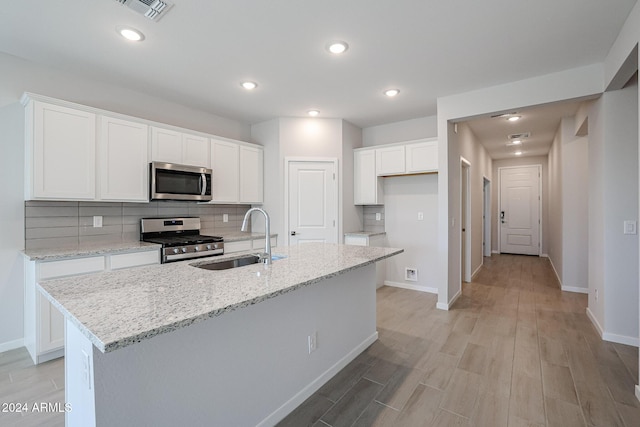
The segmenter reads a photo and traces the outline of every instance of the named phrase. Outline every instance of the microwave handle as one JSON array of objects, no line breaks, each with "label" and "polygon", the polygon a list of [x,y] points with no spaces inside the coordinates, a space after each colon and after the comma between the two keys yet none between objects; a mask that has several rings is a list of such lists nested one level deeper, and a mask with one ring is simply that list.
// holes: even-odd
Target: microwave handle
[{"label": "microwave handle", "polygon": [[201,195],[205,196],[207,189],[207,183],[206,174],[202,173],[201,176],[200,180],[201,182],[200,189],[201,187]]}]

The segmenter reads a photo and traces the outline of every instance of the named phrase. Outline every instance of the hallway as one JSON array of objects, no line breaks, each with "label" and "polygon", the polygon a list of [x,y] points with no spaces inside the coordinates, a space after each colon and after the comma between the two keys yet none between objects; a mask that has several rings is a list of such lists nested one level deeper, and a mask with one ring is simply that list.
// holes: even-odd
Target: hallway
[{"label": "hallway", "polygon": [[485,265],[473,282],[463,284],[463,293],[451,311],[435,310],[436,296],[398,288],[384,287],[378,290],[378,330],[381,338],[284,420],[280,426],[488,426],[492,427],[547,426],[569,427],[574,426],[631,427],[640,425],[640,404],[633,393],[638,376],[638,350],[632,347],[601,341],[586,315],[587,295],[561,292],[550,264],[546,258],[508,255],[494,255],[484,259]]}]

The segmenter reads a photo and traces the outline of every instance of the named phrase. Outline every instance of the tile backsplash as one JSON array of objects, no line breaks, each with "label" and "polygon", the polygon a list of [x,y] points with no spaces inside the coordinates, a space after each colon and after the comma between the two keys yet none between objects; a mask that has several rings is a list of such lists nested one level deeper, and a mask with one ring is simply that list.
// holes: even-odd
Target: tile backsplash
[{"label": "tile backsplash", "polygon": [[[363,206],[364,226],[364,231],[371,232],[385,232],[385,210],[383,205],[372,205],[370,206]],[[379,212],[381,220],[376,220],[376,215]]]},{"label": "tile backsplash", "polygon": [[[140,237],[140,219],[146,217],[195,216],[201,217],[201,234],[213,235],[229,232],[236,232],[240,230],[243,218],[250,205],[214,205],[172,201],[155,201],[148,203],[69,202],[68,202],[25,201],[25,249],[41,249],[61,247],[72,247],[82,244],[95,244],[126,241],[138,241]],[[93,228],[93,216],[103,216],[103,227]],[[223,222],[223,214],[228,214],[228,222]]]}]

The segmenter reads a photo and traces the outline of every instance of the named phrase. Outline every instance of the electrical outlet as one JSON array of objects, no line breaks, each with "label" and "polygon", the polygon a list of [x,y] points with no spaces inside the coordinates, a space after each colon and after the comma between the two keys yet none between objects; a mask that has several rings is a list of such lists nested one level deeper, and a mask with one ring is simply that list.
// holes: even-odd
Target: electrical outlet
[{"label": "electrical outlet", "polygon": [[101,216],[93,216],[93,227],[96,228],[101,228],[103,225],[103,217]]},{"label": "electrical outlet", "polygon": [[424,213],[422,212],[418,212],[417,217],[417,219],[421,221],[424,220]]},{"label": "electrical outlet", "polygon": [[228,214],[223,214],[223,222],[226,223],[229,221],[229,217]]},{"label": "electrical outlet", "polygon": [[381,212],[380,214],[379,212],[375,214],[375,219],[376,221],[380,221],[381,219]]},{"label": "electrical outlet", "polygon": [[415,268],[411,268],[407,267],[406,269],[405,267],[405,280],[417,282],[418,280],[418,270]]},{"label": "electrical outlet", "polygon": [[313,352],[317,349],[317,332],[315,331],[310,335],[308,337],[308,349],[310,355]]}]

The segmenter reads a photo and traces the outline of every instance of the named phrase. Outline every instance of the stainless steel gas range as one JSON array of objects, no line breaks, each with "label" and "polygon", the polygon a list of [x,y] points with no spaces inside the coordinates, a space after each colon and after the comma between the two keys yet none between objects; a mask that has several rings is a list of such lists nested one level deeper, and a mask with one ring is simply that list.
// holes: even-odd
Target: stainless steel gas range
[{"label": "stainless steel gas range", "polygon": [[199,217],[183,217],[179,218],[141,218],[141,240],[162,245],[161,259],[163,263],[224,254],[224,243],[222,237],[201,235],[200,230],[201,225]]}]

